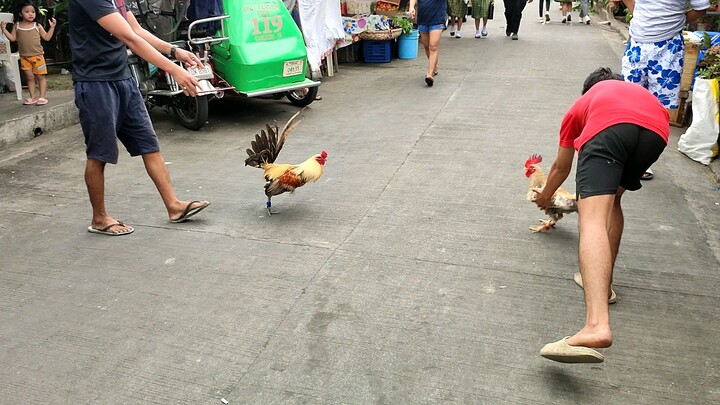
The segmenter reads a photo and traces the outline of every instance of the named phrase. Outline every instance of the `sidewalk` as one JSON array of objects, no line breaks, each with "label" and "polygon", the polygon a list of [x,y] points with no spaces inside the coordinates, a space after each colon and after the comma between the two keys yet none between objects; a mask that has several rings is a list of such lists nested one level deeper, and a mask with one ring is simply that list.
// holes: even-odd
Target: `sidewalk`
[{"label": "sidewalk", "polygon": [[[71,90],[47,91],[48,104],[43,106],[28,106],[22,105],[22,101],[18,101],[14,92],[0,94],[0,150],[20,142],[27,141],[43,134],[62,129],[78,123],[78,113],[74,103],[74,98]],[[25,88],[22,99],[27,98],[28,94]]]}]

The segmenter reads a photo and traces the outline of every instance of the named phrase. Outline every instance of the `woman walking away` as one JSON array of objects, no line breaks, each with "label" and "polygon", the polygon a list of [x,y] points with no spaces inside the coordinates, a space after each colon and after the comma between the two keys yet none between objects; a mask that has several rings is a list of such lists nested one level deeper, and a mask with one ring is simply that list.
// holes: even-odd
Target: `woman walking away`
[{"label": "woman walking away", "polygon": [[450,36],[454,36],[455,38],[460,39],[462,34],[460,33],[464,16],[467,14],[467,6],[464,0],[447,0],[447,13],[449,17],[449,24]]},{"label": "woman walking away", "polygon": [[[472,6],[472,17],[474,20],[476,32],[475,34],[475,38],[486,38],[488,34],[487,25],[489,15],[488,14],[489,6],[494,1],[490,0],[472,0],[471,4]],[[482,30],[480,30],[480,21],[482,18]]]},{"label": "woman walking away", "polygon": [[447,4],[446,0],[410,0],[409,6],[411,19],[415,19],[417,24],[420,37],[420,41],[423,45],[428,61],[428,65],[425,80],[427,86],[433,86],[438,64],[439,54],[439,44],[442,32],[445,27],[445,18],[447,14]]},{"label": "woman walking away", "polygon": [[[550,22],[550,16],[549,11],[552,0],[539,0],[539,18],[538,22],[545,24]],[[544,9],[544,14],[543,11],[543,7]],[[542,6],[545,5],[545,7]]]},{"label": "woman walking away", "polygon": [[566,0],[554,0],[561,3],[561,11],[563,18],[561,22],[562,23],[571,23],[571,21],[572,1]]},{"label": "woman walking away", "polygon": [[[17,41],[21,68],[25,73],[30,97],[23,102],[24,105],[47,105],[46,92],[47,86],[45,77],[47,70],[41,39],[48,41],[52,38],[56,21],[53,17],[49,21],[50,29],[46,32],[44,28],[36,22],[36,18],[39,13],[38,7],[31,1],[25,0],[20,2],[15,18],[17,22],[9,32],[4,24],[1,30],[10,41]],[[35,84],[36,80],[39,88],[39,98],[35,98]]]}]

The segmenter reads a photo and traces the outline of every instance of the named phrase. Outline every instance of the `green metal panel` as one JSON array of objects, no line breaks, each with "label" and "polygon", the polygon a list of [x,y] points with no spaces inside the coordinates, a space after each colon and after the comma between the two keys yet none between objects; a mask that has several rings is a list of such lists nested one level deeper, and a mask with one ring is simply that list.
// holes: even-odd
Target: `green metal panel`
[{"label": "green metal panel", "polygon": [[[215,70],[241,93],[254,91],[282,85],[288,85],[305,80],[307,57],[304,41],[301,33],[282,1],[278,0],[224,0],[224,9],[229,18],[225,20],[225,33],[231,39],[213,47]],[[296,69],[289,71],[288,65],[293,65],[291,61],[299,61],[294,64]]]}]

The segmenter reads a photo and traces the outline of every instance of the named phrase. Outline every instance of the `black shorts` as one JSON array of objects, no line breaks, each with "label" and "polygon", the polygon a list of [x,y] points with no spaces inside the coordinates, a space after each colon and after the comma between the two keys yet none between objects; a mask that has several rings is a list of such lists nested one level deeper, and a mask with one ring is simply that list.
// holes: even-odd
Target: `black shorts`
[{"label": "black shorts", "polygon": [[634,124],[617,124],[603,130],[584,144],[579,153],[576,175],[576,193],[581,198],[599,195],[617,194],[619,186],[632,192],[641,188],[640,177],[659,157],[666,146],[664,139],[655,132]]},{"label": "black shorts", "polygon": [[118,162],[118,154],[117,139],[121,141],[131,156],[136,156],[159,151],[159,144],[142,97],[134,80],[130,78],[125,80],[104,82],[79,81],[74,83],[75,97],[75,103],[79,110],[80,123],[85,137],[86,149],[87,158],[113,164]]}]

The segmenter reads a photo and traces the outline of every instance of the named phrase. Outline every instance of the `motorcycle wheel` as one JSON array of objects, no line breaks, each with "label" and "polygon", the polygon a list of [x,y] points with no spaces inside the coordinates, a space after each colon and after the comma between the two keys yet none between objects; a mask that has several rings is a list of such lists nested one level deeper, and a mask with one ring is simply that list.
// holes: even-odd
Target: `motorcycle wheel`
[{"label": "motorcycle wheel", "polygon": [[209,112],[208,103],[208,96],[189,97],[184,94],[180,94],[172,98],[172,108],[176,117],[180,122],[182,126],[191,130],[198,130],[204,126],[207,121]]},{"label": "motorcycle wheel", "polygon": [[296,106],[300,107],[304,107],[315,101],[318,91],[318,87],[310,87],[296,90],[288,92],[286,96],[291,103]]}]

